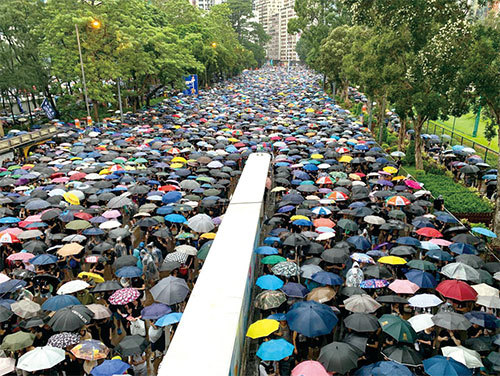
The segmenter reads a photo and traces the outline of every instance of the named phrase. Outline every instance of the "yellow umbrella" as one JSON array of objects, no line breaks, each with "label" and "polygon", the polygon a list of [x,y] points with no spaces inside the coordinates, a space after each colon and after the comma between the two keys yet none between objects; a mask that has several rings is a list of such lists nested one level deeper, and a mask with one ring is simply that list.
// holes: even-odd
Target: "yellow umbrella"
[{"label": "yellow umbrella", "polygon": [[69,203],[72,205],[79,205],[80,203],[80,201],[78,197],[74,194],[69,192],[67,192],[63,194],[63,198]]},{"label": "yellow umbrella", "polygon": [[379,264],[380,263],[392,265],[402,265],[407,263],[408,262],[404,259],[400,257],[394,256],[384,256],[378,259]]},{"label": "yellow umbrella", "polygon": [[205,233],[201,235],[200,234],[200,238],[207,239],[214,239],[216,235],[215,233],[211,232],[207,233]]},{"label": "yellow umbrella", "polygon": [[347,163],[351,162],[353,158],[351,156],[345,155],[343,156],[339,159],[340,164],[341,163]]},{"label": "yellow umbrella", "polygon": [[325,157],[321,154],[312,154],[311,157],[313,159],[322,159]]},{"label": "yellow umbrella", "polygon": [[290,218],[290,222],[294,222],[293,221],[302,219],[305,220],[309,221],[311,220],[307,217],[303,215],[295,215]]},{"label": "yellow umbrella", "polygon": [[99,174],[100,175],[105,175],[110,174],[110,170],[108,169],[104,169],[100,171]]},{"label": "yellow umbrella", "polygon": [[79,253],[84,247],[77,243],[72,242],[74,243],[70,243],[66,244],[57,251],[57,255],[58,254],[64,257],[65,256],[75,255]]},{"label": "yellow umbrella", "polygon": [[361,180],[361,177],[358,175],[354,173],[350,173],[352,174],[349,174],[349,178],[353,180],[359,180],[357,181]]},{"label": "yellow umbrella", "polygon": [[306,111],[308,113],[313,113],[314,111],[314,109],[312,108],[307,108]]},{"label": "yellow umbrella", "polygon": [[239,140],[233,137],[227,139],[229,140],[227,141],[235,143],[239,142]]},{"label": "yellow umbrella", "polygon": [[397,181],[406,179],[406,177],[404,176],[398,175],[400,176],[396,176],[392,178],[393,181]]},{"label": "yellow umbrella", "polygon": [[172,162],[176,162],[185,163],[188,161],[184,158],[179,156],[175,157],[172,160]]},{"label": "yellow umbrella", "polygon": [[269,319],[263,319],[257,321],[249,326],[246,336],[254,339],[268,336],[274,332],[279,329],[279,322],[275,320]]},{"label": "yellow umbrella", "polygon": [[101,283],[105,281],[103,277],[100,275],[95,273],[87,272],[82,272],[78,274],[78,278],[80,278],[87,277],[92,279],[97,283]]},{"label": "yellow umbrella", "polygon": [[183,164],[181,163],[174,163],[169,166],[173,169],[175,169],[182,168],[183,166]]},{"label": "yellow umbrella", "polygon": [[394,174],[398,172],[398,169],[394,168],[396,167],[391,166],[387,166],[383,168],[383,171],[388,172],[386,173]]}]

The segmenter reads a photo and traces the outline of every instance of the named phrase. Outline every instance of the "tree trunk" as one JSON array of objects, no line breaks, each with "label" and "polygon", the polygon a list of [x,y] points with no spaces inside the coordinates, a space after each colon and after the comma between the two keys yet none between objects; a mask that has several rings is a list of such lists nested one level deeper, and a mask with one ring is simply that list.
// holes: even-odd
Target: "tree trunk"
[{"label": "tree trunk", "polygon": [[336,91],[336,84],[334,80],[333,80],[331,84],[332,96],[333,99],[335,99]]},{"label": "tree trunk", "polygon": [[373,99],[370,97],[368,97],[368,104],[367,108],[368,112],[368,127],[372,133],[373,131]]},{"label": "tree trunk", "polygon": [[73,95],[73,90],[72,90],[70,82],[67,82],[67,84],[68,90],[71,96]]},{"label": "tree trunk", "polygon": [[422,143],[421,132],[424,121],[419,115],[415,121],[414,120],[414,124],[415,134],[414,132],[415,140],[415,166],[417,170],[423,170],[422,146]]},{"label": "tree trunk", "polygon": [[[500,175],[497,174],[497,190],[495,202],[495,209],[493,221],[493,229],[497,237],[492,244],[499,246],[500,244]],[[497,111],[493,111],[495,115],[497,126],[500,126],[500,109],[497,109]],[[497,163],[497,169],[500,168],[500,154]],[[500,148],[500,137],[498,137],[498,144]]]},{"label": "tree trunk", "polygon": [[402,118],[402,121],[399,129],[398,136],[398,150],[401,151],[403,147],[405,137],[406,133],[406,124],[407,120],[406,118]]},{"label": "tree trunk", "polygon": [[92,101],[93,105],[94,117],[96,122],[99,122],[99,111],[98,113],[99,102],[94,100]]},{"label": "tree trunk", "polygon": [[32,103],[33,103],[35,110],[38,106],[38,105],[36,101],[35,93],[32,92],[31,95],[32,99]]},{"label": "tree trunk", "polygon": [[379,127],[379,135],[378,140],[379,144],[382,144],[385,124],[385,116],[386,100],[386,96],[384,95],[380,101],[377,103],[380,103],[379,110],[377,114],[377,123]]}]

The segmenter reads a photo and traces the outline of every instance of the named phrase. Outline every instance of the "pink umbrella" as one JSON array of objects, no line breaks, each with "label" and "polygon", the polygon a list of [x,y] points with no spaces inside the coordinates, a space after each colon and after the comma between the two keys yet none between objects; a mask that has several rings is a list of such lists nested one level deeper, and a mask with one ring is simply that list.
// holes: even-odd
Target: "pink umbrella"
[{"label": "pink umbrella", "polygon": [[108,219],[112,219],[120,217],[121,215],[120,211],[116,210],[108,210],[102,214],[102,216]]},{"label": "pink umbrella", "polygon": [[452,244],[452,242],[442,239],[433,238],[428,241],[430,242],[437,245],[442,246],[448,246]]},{"label": "pink umbrella", "polygon": [[416,284],[408,280],[404,280],[396,279],[390,284],[389,284],[388,288],[395,292],[397,294],[414,294],[418,289],[419,291],[419,286]]},{"label": "pink umbrella", "polygon": [[69,182],[69,178],[67,177],[60,177],[58,178],[52,179],[51,183],[65,183]]},{"label": "pink umbrella", "polygon": [[417,189],[418,190],[422,189],[422,186],[417,182],[413,180],[405,180],[404,183],[409,187],[413,189]]},{"label": "pink umbrella", "polygon": [[14,253],[7,257],[7,260],[14,261],[21,261],[25,262],[36,256],[34,254],[27,252],[17,252],[19,253]]},{"label": "pink umbrella", "polygon": [[298,364],[292,371],[291,376],[328,376],[331,375],[326,371],[324,367],[320,362],[311,360],[307,360]]},{"label": "pink umbrella", "polygon": [[116,305],[124,305],[135,300],[140,296],[140,292],[137,289],[133,288],[124,288],[114,292],[109,298],[108,300],[111,304]]},{"label": "pink umbrella", "polygon": [[29,222],[42,222],[41,215],[39,214],[35,215],[28,216],[28,217],[24,219],[24,221]]},{"label": "pink umbrella", "polygon": [[10,234],[11,234],[17,237],[20,234],[24,232],[23,230],[17,227],[15,228],[8,228],[4,230],[0,233],[0,235],[5,233]]}]

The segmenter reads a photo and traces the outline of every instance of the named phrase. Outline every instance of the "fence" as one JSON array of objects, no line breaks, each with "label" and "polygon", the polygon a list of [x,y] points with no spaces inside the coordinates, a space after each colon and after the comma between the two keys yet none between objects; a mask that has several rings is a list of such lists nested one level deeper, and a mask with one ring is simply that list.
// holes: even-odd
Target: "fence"
[{"label": "fence", "polygon": [[14,149],[25,145],[30,144],[36,143],[47,139],[52,137],[59,132],[56,126],[50,126],[52,127],[43,128],[39,130],[33,132],[27,133],[17,136],[0,140],[0,154],[6,153]]},{"label": "fence", "polygon": [[451,145],[457,144],[466,146],[475,149],[478,155],[482,157],[484,161],[494,168],[497,166],[499,153],[498,152],[471,139],[458,132],[448,128],[434,121],[428,121],[425,129],[422,133],[434,134],[442,136],[443,135],[447,135],[451,138],[450,141]]}]

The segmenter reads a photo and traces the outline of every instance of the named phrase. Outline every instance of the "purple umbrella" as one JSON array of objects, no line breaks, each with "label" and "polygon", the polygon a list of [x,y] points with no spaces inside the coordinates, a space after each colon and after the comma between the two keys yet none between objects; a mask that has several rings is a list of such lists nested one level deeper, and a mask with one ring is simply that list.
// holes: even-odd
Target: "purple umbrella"
[{"label": "purple umbrella", "polygon": [[142,318],[145,319],[155,320],[163,316],[172,312],[171,308],[167,305],[162,303],[154,303],[142,309],[141,314]]}]

